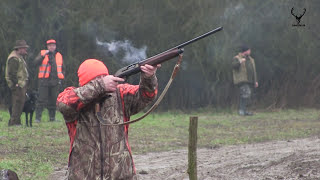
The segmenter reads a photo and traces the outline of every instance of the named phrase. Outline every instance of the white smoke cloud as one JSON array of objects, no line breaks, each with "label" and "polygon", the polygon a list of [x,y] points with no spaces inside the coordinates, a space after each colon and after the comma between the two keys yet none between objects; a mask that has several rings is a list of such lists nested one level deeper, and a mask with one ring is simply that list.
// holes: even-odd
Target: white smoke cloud
[{"label": "white smoke cloud", "polygon": [[224,12],[224,16],[222,16],[226,19],[230,17],[231,16],[235,16],[239,14],[237,13],[239,13],[244,9],[244,5],[240,2],[235,6],[234,6],[231,4],[230,6],[226,8]]},{"label": "white smoke cloud", "polygon": [[102,46],[108,50],[112,55],[120,59],[124,62],[131,63],[143,60],[147,58],[146,52],[147,48],[146,46],[142,46],[141,48],[135,48],[129,40],[121,41],[102,42],[97,39],[96,40],[97,45]]}]

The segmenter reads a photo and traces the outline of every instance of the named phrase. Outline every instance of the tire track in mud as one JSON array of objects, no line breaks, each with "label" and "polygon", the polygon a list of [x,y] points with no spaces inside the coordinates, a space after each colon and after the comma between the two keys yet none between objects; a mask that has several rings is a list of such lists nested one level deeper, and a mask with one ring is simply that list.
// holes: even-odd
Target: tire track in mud
[{"label": "tire track in mud", "polygon": [[[199,149],[197,153],[198,163],[198,179],[204,180],[221,179],[229,180],[244,179],[254,180],[261,179],[265,180],[282,179],[320,179],[320,140],[318,137],[285,141],[277,141],[261,143],[222,147],[213,149]],[[188,179],[186,172],[187,168],[187,149],[160,153],[150,153],[143,155],[136,155],[134,158],[139,179],[144,180],[150,179],[154,180],[167,179],[177,180]],[[145,174],[138,174],[142,172]]]},{"label": "tire track in mud", "polygon": [[[211,149],[198,149],[197,154],[198,164],[198,179],[201,180],[285,180],[289,179],[292,180],[320,180],[320,137],[313,137],[311,138],[301,139],[286,141],[276,141],[260,143],[240,145],[224,146]],[[139,180],[189,180],[187,172],[187,150],[173,150],[175,151],[162,152],[156,153],[156,152],[138,155],[133,155],[138,177]],[[61,180],[66,178],[66,167],[53,173],[49,180]]]}]

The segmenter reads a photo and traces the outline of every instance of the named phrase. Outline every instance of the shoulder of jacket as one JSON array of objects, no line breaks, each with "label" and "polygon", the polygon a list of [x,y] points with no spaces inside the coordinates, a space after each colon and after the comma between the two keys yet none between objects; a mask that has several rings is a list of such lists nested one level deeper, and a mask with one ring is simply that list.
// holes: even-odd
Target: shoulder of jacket
[{"label": "shoulder of jacket", "polygon": [[235,59],[240,59],[241,58],[239,54],[233,57]]},{"label": "shoulder of jacket", "polygon": [[17,51],[13,51],[9,54],[8,59],[8,60],[14,58],[19,59],[19,57],[17,53],[15,52]]},{"label": "shoulder of jacket", "polygon": [[58,57],[63,59],[63,57],[61,53],[57,51],[55,55],[55,57]]},{"label": "shoulder of jacket", "polygon": [[19,62],[20,62],[20,58],[16,56],[12,56],[8,58],[8,62],[14,62],[12,61]]}]

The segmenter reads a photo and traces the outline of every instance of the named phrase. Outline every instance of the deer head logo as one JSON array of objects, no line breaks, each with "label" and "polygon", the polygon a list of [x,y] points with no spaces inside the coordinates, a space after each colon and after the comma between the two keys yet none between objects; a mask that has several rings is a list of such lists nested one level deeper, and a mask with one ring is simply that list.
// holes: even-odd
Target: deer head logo
[{"label": "deer head logo", "polygon": [[291,11],[291,13],[296,19],[297,24],[292,26],[305,26],[304,24],[302,25],[300,23],[302,16],[305,14],[306,10],[304,7],[304,12],[302,14],[298,15],[294,14],[293,10],[294,12],[294,8],[292,8]]}]

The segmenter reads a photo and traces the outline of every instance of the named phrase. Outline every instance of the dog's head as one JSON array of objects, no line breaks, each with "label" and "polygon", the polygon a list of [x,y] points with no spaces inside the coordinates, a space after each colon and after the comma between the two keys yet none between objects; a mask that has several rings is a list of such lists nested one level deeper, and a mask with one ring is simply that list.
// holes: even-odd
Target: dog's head
[{"label": "dog's head", "polygon": [[30,91],[26,93],[26,101],[28,101],[32,104],[35,104],[38,98],[38,92],[34,90],[32,91]]}]

